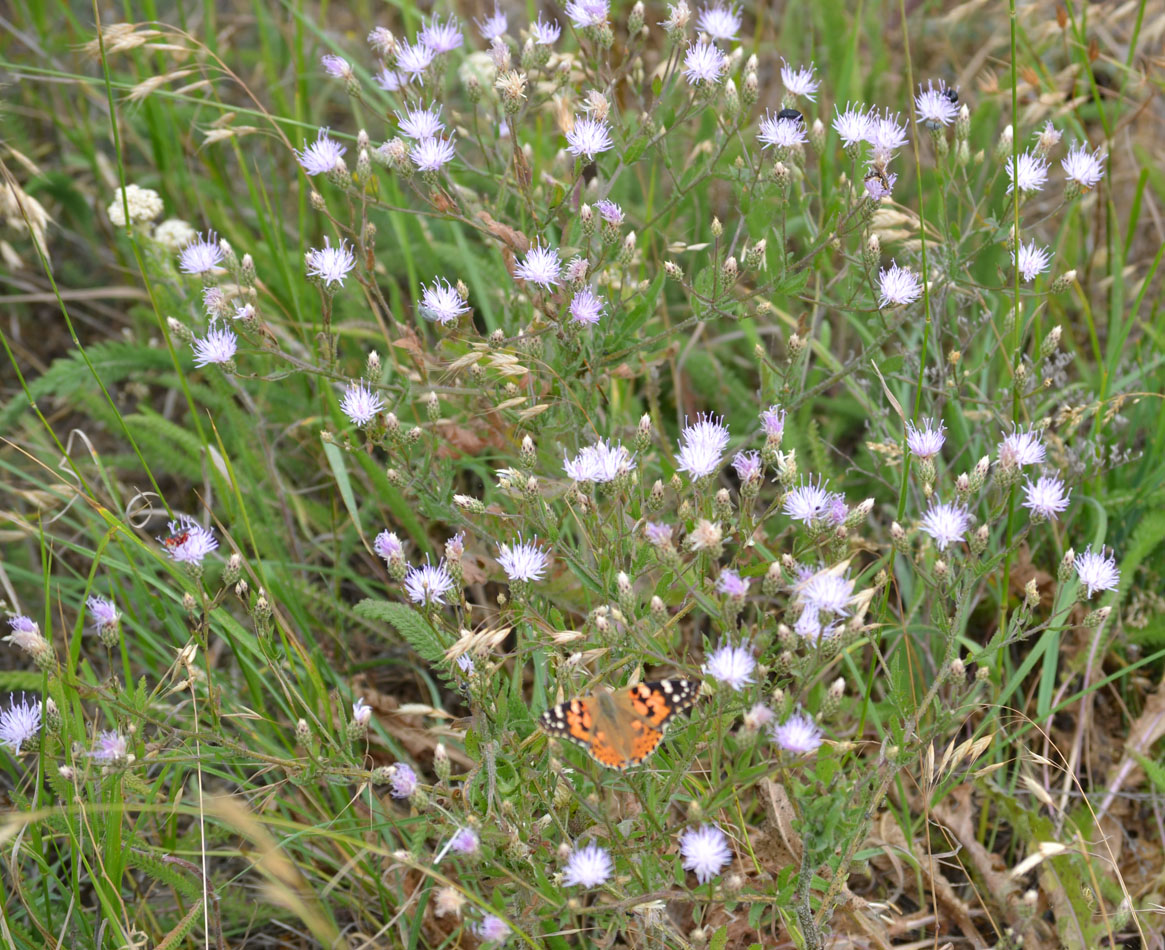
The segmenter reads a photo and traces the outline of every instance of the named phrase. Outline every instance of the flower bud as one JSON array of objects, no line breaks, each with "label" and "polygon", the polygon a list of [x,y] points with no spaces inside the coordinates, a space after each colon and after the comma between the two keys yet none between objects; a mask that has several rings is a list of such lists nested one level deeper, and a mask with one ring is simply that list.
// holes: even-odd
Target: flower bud
[{"label": "flower bud", "polygon": [[1065,552],[1060,562],[1057,573],[1057,578],[1060,583],[1065,583],[1071,578],[1075,571],[1075,557],[1073,548],[1069,548]]},{"label": "flower bud", "polygon": [[1072,269],[1057,277],[1051,286],[1050,293],[1056,294],[1062,293],[1072,287],[1076,280],[1077,274],[1076,269]]}]

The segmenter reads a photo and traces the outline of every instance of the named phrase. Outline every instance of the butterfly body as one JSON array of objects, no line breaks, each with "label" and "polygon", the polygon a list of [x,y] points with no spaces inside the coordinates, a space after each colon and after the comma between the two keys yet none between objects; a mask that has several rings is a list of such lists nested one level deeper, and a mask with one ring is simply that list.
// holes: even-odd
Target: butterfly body
[{"label": "butterfly body", "polygon": [[601,689],[592,694],[570,700],[549,709],[540,716],[539,725],[549,736],[567,739],[581,746],[601,765],[620,770],[640,764],[659,747],[666,726],[678,713],[694,704],[699,695],[700,681],[685,679],[667,679],[658,681],[640,683],[617,690]]}]

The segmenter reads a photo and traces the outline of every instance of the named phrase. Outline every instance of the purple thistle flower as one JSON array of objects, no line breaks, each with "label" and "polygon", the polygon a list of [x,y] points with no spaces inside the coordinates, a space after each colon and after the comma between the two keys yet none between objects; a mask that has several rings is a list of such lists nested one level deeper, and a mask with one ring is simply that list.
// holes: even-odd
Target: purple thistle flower
[{"label": "purple thistle flower", "polygon": [[480,845],[480,839],[478,835],[471,827],[461,827],[455,832],[450,841],[450,848],[458,853],[470,855],[477,852]]},{"label": "purple thistle flower", "polygon": [[683,867],[694,872],[700,884],[707,883],[732,861],[732,854],[727,838],[717,825],[708,823],[696,829],[687,829],[680,835],[680,851],[683,861]]},{"label": "purple thistle flower", "polygon": [[753,673],[756,668],[756,661],[750,648],[746,645],[734,646],[728,643],[721,643],[715,651],[708,657],[702,669],[705,674],[731,687],[734,691],[738,691],[748,684],[754,682]]},{"label": "purple thistle flower", "polygon": [[808,715],[799,712],[793,714],[784,722],[772,727],[772,737],[774,742],[785,751],[797,754],[806,754],[816,751],[822,743],[822,734],[820,729]]},{"label": "purple thistle flower", "polygon": [[613,874],[613,863],[608,851],[595,844],[590,844],[583,848],[574,850],[569,858],[563,872],[563,884],[567,886],[595,887],[604,884]]},{"label": "purple thistle flower", "polygon": [[88,756],[98,761],[115,763],[125,761],[127,752],[127,739],[115,730],[107,730],[99,733],[96,745],[88,752]]},{"label": "purple thistle flower", "polygon": [[950,503],[940,503],[934,500],[920,523],[921,530],[935,540],[939,551],[945,550],[950,544],[962,540],[970,524],[969,514],[964,507]]},{"label": "purple thistle flower", "polygon": [[428,562],[420,567],[410,567],[403,581],[407,594],[412,602],[423,605],[445,604],[444,596],[454,588],[455,584],[442,559],[435,567]]},{"label": "purple thistle flower", "polygon": [[997,447],[997,464],[1003,468],[1020,467],[1027,465],[1040,464],[1045,461],[1046,454],[1040,433],[1034,429],[1026,430],[1016,427]]},{"label": "purple thistle flower", "polygon": [[678,457],[678,471],[686,472],[694,479],[712,475],[718,470],[730,437],[728,429],[724,424],[723,417],[715,417],[708,413],[697,415],[697,422],[685,426],[681,433]]},{"label": "purple thistle flower", "polygon": [[49,644],[41,634],[38,624],[30,618],[24,615],[17,615],[9,618],[8,622],[12,633],[3,638],[3,642],[8,642],[35,659],[49,649]]},{"label": "purple thistle flower", "polygon": [[536,244],[527,254],[524,261],[516,267],[514,276],[538,285],[547,290],[551,287],[558,284],[561,270],[561,265],[558,249]]},{"label": "purple thistle flower", "polygon": [[576,156],[584,156],[590,162],[595,156],[612,148],[613,143],[609,133],[610,129],[606,122],[587,116],[575,116],[573,127],[566,133],[567,151]]},{"label": "purple thistle flower", "polygon": [[880,308],[906,306],[919,298],[922,294],[922,286],[918,275],[908,269],[899,267],[893,260],[890,269],[881,269],[879,273],[879,284],[880,294],[878,304]]},{"label": "purple thistle flower", "polygon": [[873,158],[884,165],[892,158],[895,151],[908,143],[905,125],[899,125],[897,113],[879,116],[871,112],[867,141],[873,146]]},{"label": "purple thistle flower", "polygon": [[608,0],[571,0],[567,4],[565,10],[566,15],[570,18],[575,29],[580,30],[590,27],[600,27],[606,24],[609,10]]},{"label": "purple thistle flower", "polygon": [[325,236],[323,249],[310,249],[305,256],[306,272],[308,277],[318,279],[328,288],[334,283],[342,285],[345,277],[355,266],[355,259],[350,247],[343,238],[337,247],[331,247],[329,237]]},{"label": "purple thistle flower", "polygon": [[550,556],[537,546],[537,536],[528,542],[524,542],[519,534],[518,542],[509,545],[498,543],[498,562],[505,572],[510,581],[534,581],[543,579],[550,563]]},{"label": "purple thistle flower", "polygon": [[1034,153],[1029,150],[1018,156],[1018,163],[1013,156],[1008,157],[1005,168],[1010,182],[1006,193],[1011,194],[1017,185],[1022,193],[1028,193],[1041,191],[1046,183],[1047,178],[1048,164],[1040,155]]},{"label": "purple thistle flower", "polygon": [[553,45],[559,38],[561,34],[561,28],[557,21],[552,21],[548,23],[543,22],[541,12],[537,21],[530,25],[530,36],[536,45],[547,46]]},{"label": "purple thistle flower", "polygon": [[786,415],[785,410],[774,404],[761,412],[760,417],[762,428],[768,440],[779,442],[782,438]]},{"label": "purple thistle flower", "polygon": [[690,85],[711,84],[720,82],[727,67],[727,59],[724,53],[712,43],[702,42],[690,43],[685,54],[683,74]]},{"label": "purple thistle flower", "polygon": [[207,555],[218,547],[218,542],[211,529],[203,527],[189,515],[182,515],[176,520],[168,523],[169,536],[162,541],[166,551],[174,562],[200,565]]},{"label": "purple thistle flower", "polygon": [[1038,248],[1034,239],[1026,244],[1020,244],[1018,251],[1018,260],[1016,253],[1012,252],[1012,260],[1017,267],[1025,282],[1030,282],[1037,276],[1048,270],[1050,263],[1050,254],[1047,248]]},{"label": "purple thistle flower", "polygon": [[940,80],[937,90],[933,84],[933,80],[929,80],[925,89],[919,83],[919,92],[915,99],[917,118],[929,128],[950,125],[958,116],[958,107],[950,97],[945,82]]},{"label": "purple thistle flower", "polygon": [[592,326],[598,323],[604,312],[605,306],[601,298],[600,299],[589,286],[581,289],[574,295],[569,306],[569,311],[573,322],[580,325]]},{"label": "purple thistle flower", "polygon": [[569,477],[578,482],[606,483],[614,480],[617,476],[632,471],[636,466],[629,451],[621,444],[613,445],[603,439],[594,444],[583,448],[574,459],[564,458],[564,470]]},{"label": "purple thistle flower", "polygon": [[358,725],[367,726],[370,721],[373,712],[372,707],[367,704],[363,697],[359,697],[354,702],[352,708],[352,721]]},{"label": "purple thistle flower", "polygon": [[873,117],[873,111],[865,111],[862,105],[852,106],[847,101],[846,112],[840,112],[835,105],[835,117],[831,125],[842,140],[844,146],[851,147],[869,139]]},{"label": "purple thistle flower", "polygon": [[199,368],[211,364],[225,364],[232,361],[237,351],[238,338],[234,332],[227,328],[217,328],[212,325],[204,339],[195,338],[191,344],[194,355],[194,365]]},{"label": "purple thistle flower", "polygon": [[801,67],[795,70],[782,58],[781,76],[784,87],[790,95],[799,96],[814,102],[816,98],[816,93],[820,85],[820,81],[814,78],[815,69],[813,63],[806,67]]},{"label": "purple thistle flower", "polygon": [[455,323],[459,315],[468,312],[470,309],[457,288],[441,278],[436,278],[430,287],[422,287],[422,298],[420,308],[421,315],[427,319],[445,325]]},{"label": "purple thistle flower", "polygon": [[328,136],[329,129],[325,127],[318,130],[317,140],[309,145],[305,142],[304,148],[295,152],[298,161],[307,175],[314,176],[332,171],[338,165],[342,165],[342,158],[347,148]]},{"label": "purple thistle flower", "polygon": [[409,149],[409,156],[414,165],[422,172],[437,172],[445,165],[452,161],[456,154],[453,137],[446,139],[438,137],[429,137],[416,143]]},{"label": "purple thistle flower", "polygon": [[1069,506],[1070,490],[1066,492],[1063,480],[1053,476],[1040,476],[1034,484],[1028,479],[1024,487],[1025,499],[1023,506],[1028,508],[1033,516],[1045,519],[1057,520],[1059,514]]},{"label": "purple thistle flower", "polygon": [[1087,598],[1091,599],[1092,595],[1097,591],[1116,590],[1119,584],[1120,572],[1116,565],[1114,555],[1106,555],[1103,545],[1099,552],[1092,552],[1091,545],[1081,554],[1076,556],[1074,564],[1080,582],[1087,589]]},{"label": "purple thistle flower", "polygon": [[438,54],[449,52],[461,46],[463,41],[459,23],[456,17],[451,15],[448,21],[442,25],[438,17],[434,14],[430,21],[425,25],[418,36],[418,41]]},{"label": "purple thistle flower", "polygon": [[596,202],[595,207],[604,221],[609,224],[617,228],[623,224],[624,220],[624,212],[618,204],[608,199],[602,199]]},{"label": "purple thistle flower", "polygon": [[803,479],[800,485],[786,494],[782,504],[782,511],[793,520],[808,524],[825,517],[832,497],[825,489],[825,483],[819,476],[817,484]]},{"label": "purple thistle flower", "polygon": [[742,598],[747,596],[750,583],[749,579],[741,577],[737,571],[727,568],[722,570],[717,582],[716,588],[718,592],[725,596],[733,598]]},{"label": "purple thistle flower", "polygon": [[422,140],[438,136],[445,127],[440,118],[442,106],[434,104],[428,108],[417,106],[406,109],[403,115],[399,112],[395,112],[398,122],[398,130],[401,135],[414,140]]},{"label": "purple thistle flower", "polygon": [[475,20],[480,36],[488,43],[504,35],[507,29],[507,19],[505,14],[499,10],[495,3],[493,14],[482,21]]},{"label": "purple thistle flower", "polygon": [[804,122],[799,119],[786,118],[767,113],[759,124],[757,138],[762,144],[762,148],[774,146],[780,149],[789,149],[806,142],[807,138],[804,128]]},{"label": "purple thistle flower", "polygon": [[390,785],[390,793],[393,798],[400,799],[406,799],[412,796],[416,789],[418,782],[417,777],[413,769],[405,763],[398,762],[389,767],[391,772]]},{"label": "purple thistle flower", "polygon": [[388,92],[394,92],[399,90],[407,84],[407,77],[402,76],[402,74],[385,66],[380,69],[373,77],[375,84],[381,89]]},{"label": "purple thistle flower", "polygon": [[0,708],[0,743],[8,747],[14,755],[19,755],[23,746],[35,738],[40,733],[43,705],[40,701],[28,702],[23,693],[19,702],[14,695],[10,696],[7,708]]},{"label": "purple thistle flower", "polygon": [[702,6],[698,21],[698,29],[714,39],[725,40],[734,40],[740,29],[742,20],[738,8],[734,5],[722,3],[718,1],[712,7]]},{"label": "purple thistle flower", "polygon": [[660,548],[667,548],[672,546],[673,527],[667,524],[659,522],[647,522],[644,526],[644,534],[648,541],[654,546]]},{"label": "purple thistle flower", "polygon": [[183,273],[192,274],[200,274],[208,272],[217,267],[224,259],[226,255],[214,231],[210,231],[204,239],[201,234],[179,252],[179,268]]},{"label": "purple thistle flower", "polygon": [[115,629],[118,625],[120,620],[120,613],[113,602],[105,598],[95,595],[87,598],[86,605],[94,629],[98,631]]},{"label": "purple thistle flower", "polygon": [[1077,145],[1070,149],[1065,158],[1061,161],[1061,165],[1069,182],[1073,182],[1085,190],[1091,190],[1100,180],[1103,176],[1104,157],[1102,152],[1089,153],[1083,145]]},{"label": "purple thistle flower", "polygon": [[321,64],[327,74],[332,77],[347,80],[352,78],[353,72],[349,63],[341,57],[333,54],[326,54],[321,57]]},{"label": "purple thistle flower", "polygon": [[465,535],[464,531],[459,531],[447,540],[444,547],[446,556],[449,560],[453,561],[460,560],[464,553],[464,541]]},{"label": "purple thistle flower", "polygon": [[878,201],[891,195],[898,176],[894,173],[880,173],[872,169],[864,178],[864,186],[868,196],[872,199]]},{"label": "purple thistle flower", "polygon": [[401,43],[396,58],[395,64],[398,71],[408,76],[410,80],[423,85],[425,71],[431,66],[436,54],[434,50],[421,40],[415,44]]},{"label": "purple thistle flower", "polygon": [[741,451],[736,454],[732,461],[732,465],[738,477],[742,483],[746,483],[759,480],[762,474],[762,464],[760,454],[755,451]]},{"label": "purple thistle flower", "polygon": [[816,572],[799,583],[797,590],[800,599],[806,607],[818,612],[827,612],[843,616],[849,615],[849,605],[853,597],[854,581],[832,569],[828,569]]},{"label": "purple thistle flower", "polygon": [[941,450],[945,441],[945,425],[940,421],[937,427],[930,418],[922,420],[924,426],[919,430],[911,421],[906,422],[907,446],[910,452],[919,459],[926,460],[935,457]]},{"label": "purple thistle flower", "polygon": [[404,558],[403,544],[395,532],[385,530],[378,533],[374,541],[373,546],[374,552],[388,563]]},{"label": "purple thistle flower", "polygon": [[362,382],[352,382],[348,387],[340,402],[341,411],[347,416],[351,423],[361,428],[368,425],[384,407],[381,397],[370,389]]},{"label": "purple thistle flower", "polygon": [[480,939],[486,942],[503,943],[511,933],[511,929],[500,917],[491,914],[485,916],[481,922],[474,928]]}]

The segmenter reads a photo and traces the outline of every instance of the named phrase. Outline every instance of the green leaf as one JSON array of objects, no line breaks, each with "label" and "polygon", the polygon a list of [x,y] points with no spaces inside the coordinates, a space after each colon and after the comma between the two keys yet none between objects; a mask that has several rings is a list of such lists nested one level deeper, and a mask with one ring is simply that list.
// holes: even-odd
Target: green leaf
[{"label": "green leaf", "polygon": [[409,644],[421,657],[429,663],[442,668],[446,665],[444,656],[445,650],[437,633],[422,614],[403,604],[367,598],[355,605],[354,612],[362,618],[389,623]]},{"label": "green leaf", "polygon": [[343,501],[353,524],[359,533],[361,523],[347,468],[343,450],[333,442],[322,440],[325,454],[340,492]]},{"label": "green leaf", "polygon": [[728,930],[727,925],[723,925],[716,930],[709,941],[709,950],[724,950],[727,944],[728,936]]}]

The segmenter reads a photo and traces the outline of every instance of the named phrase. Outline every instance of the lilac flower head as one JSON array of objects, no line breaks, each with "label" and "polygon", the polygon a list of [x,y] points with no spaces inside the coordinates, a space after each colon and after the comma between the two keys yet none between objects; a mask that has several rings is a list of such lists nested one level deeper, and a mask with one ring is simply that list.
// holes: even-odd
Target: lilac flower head
[{"label": "lilac flower head", "polygon": [[567,151],[576,156],[585,156],[588,161],[593,160],[595,156],[612,148],[613,144],[607,123],[589,116],[575,116],[573,128],[565,135],[568,143]]},{"label": "lilac flower head", "polygon": [[417,777],[413,769],[406,763],[398,762],[389,767],[391,772],[390,785],[390,793],[393,798],[404,799],[411,797],[416,789],[418,782]]},{"label": "lilac flower head", "polygon": [[945,443],[945,424],[940,421],[936,428],[933,419],[922,419],[923,425],[921,429],[917,428],[913,422],[907,421],[906,425],[907,441],[907,446],[910,452],[916,457],[923,460],[928,460],[938,455]]},{"label": "lilac flower head", "polygon": [[342,158],[347,148],[328,136],[329,128],[318,129],[317,140],[309,145],[305,142],[304,148],[295,152],[298,161],[307,175],[314,176],[332,171],[338,165],[342,165]]},{"label": "lilac flower head", "polygon": [[561,263],[558,249],[542,245],[534,245],[523,260],[515,269],[515,277],[537,284],[547,290],[558,284],[561,271]]},{"label": "lilac flower head", "polygon": [[536,45],[545,46],[553,45],[559,38],[561,34],[561,28],[557,21],[552,21],[548,23],[543,22],[541,12],[537,21],[530,25],[530,36]]},{"label": "lilac flower head", "polygon": [[324,249],[312,249],[305,255],[306,271],[308,277],[318,279],[326,288],[335,283],[342,285],[345,277],[355,266],[355,259],[351,249],[346,240],[342,239],[337,247],[331,247],[329,236],[324,236]]},{"label": "lilac flower head", "polygon": [[383,58],[391,56],[398,43],[390,30],[380,26],[372,28],[366,38],[367,42],[378,55]]},{"label": "lilac flower head", "polygon": [[695,423],[685,426],[681,433],[678,457],[678,471],[687,472],[692,479],[713,475],[719,468],[730,437],[722,417],[715,417],[708,413],[698,415]]},{"label": "lilac flower head", "polygon": [[237,351],[238,338],[234,332],[227,328],[217,328],[212,325],[204,339],[195,338],[191,344],[194,355],[194,365],[199,368],[211,364],[225,364],[232,361]]},{"label": "lilac flower head", "polygon": [[701,41],[689,44],[685,55],[683,72],[689,85],[712,84],[720,82],[727,67],[727,58],[723,52],[713,44]]},{"label": "lilac flower head", "polygon": [[590,844],[583,848],[575,850],[569,857],[563,873],[563,884],[567,886],[595,887],[604,884],[613,874],[613,863],[608,851],[595,844]]},{"label": "lilac flower head", "polygon": [[1016,186],[1024,193],[1041,192],[1047,180],[1048,163],[1043,157],[1029,150],[1018,156],[1018,163],[1013,155],[1007,158],[1006,169],[1010,183],[1006,193],[1011,194]]},{"label": "lilac flower head", "polygon": [[189,515],[182,515],[176,520],[168,523],[169,536],[162,541],[166,551],[175,562],[200,565],[207,555],[218,547],[218,542],[211,529],[202,526]]},{"label": "lilac flower head", "polygon": [[500,917],[491,914],[484,917],[480,924],[475,927],[475,931],[482,941],[487,942],[501,943],[505,941],[511,932],[510,927]]},{"label": "lilac flower head", "polygon": [[728,597],[741,598],[747,596],[750,582],[748,578],[742,578],[737,571],[725,568],[721,573],[717,581],[716,588],[719,593]]},{"label": "lilac flower head", "polygon": [[582,325],[592,326],[598,323],[604,312],[605,306],[601,298],[588,286],[582,288],[573,297],[569,306],[569,312],[574,323]]},{"label": "lilac flower head", "polygon": [[612,444],[604,440],[600,440],[593,445],[584,447],[574,459],[564,459],[564,468],[567,475],[575,481],[581,482],[604,483],[612,481],[618,476],[631,471],[636,467],[629,451],[621,444]]},{"label": "lilac flower head", "polygon": [[457,664],[460,670],[467,675],[471,673],[475,670],[475,665],[473,660],[470,656],[463,654],[457,658]]},{"label": "lilac flower head", "polygon": [[803,478],[800,485],[787,493],[782,504],[782,512],[794,520],[807,524],[820,520],[826,516],[831,499],[830,493],[825,490],[825,483],[820,477],[815,485],[812,480],[807,481]]},{"label": "lilac flower head", "polygon": [[835,525],[842,525],[848,516],[849,510],[844,494],[839,492],[832,492],[828,494],[824,510],[824,519]]},{"label": "lilac flower head", "polygon": [[746,645],[733,646],[729,643],[722,643],[707,659],[702,669],[705,674],[730,686],[732,690],[738,691],[748,684],[754,682],[753,675],[756,668],[756,661],[750,648]]},{"label": "lilac flower head", "polygon": [[120,762],[126,760],[127,746],[127,739],[115,730],[106,730],[98,734],[96,745],[87,753],[90,757],[98,761],[112,762]]},{"label": "lilac flower head", "polygon": [[921,530],[932,538],[940,551],[944,551],[948,546],[963,539],[970,524],[969,514],[964,507],[951,503],[939,503],[936,498],[932,503],[920,523]]},{"label": "lilac flower head", "polygon": [[890,269],[881,269],[879,273],[879,285],[880,293],[878,305],[881,309],[907,305],[918,299],[922,294],[921,280],[915,273],[908,269],[899,267],[893,260]]},{"label": "lilac flower head", "polygon": [[734,456],[732,463],[738,477],[742,483],[746,483],[759,480],[762,475],[762,464],[760,454],[755,451],[741,451]]},{"label": "lilac flower head", "polygon": [[1092,552],[1091,545],[1081,554],[1077,555],[1074,562],[1079,581],[1086,589],[1089,600],[1096,591],[1114,590],[1119,586],[1120,572],[1116,565],[1114,555],[1106,555],[1103,545],[1099,552]]},{"label": "lilac flower head", "polygon": [[445,165],[452,161],[456,154],[453,138],[430,137],[419,141],[412,146],[409,151],[409,157],[418,170],[425,172],[437,172]]},{"label": "lilac flower head", "polygon": [[353,74],[351,66],[346,60],[339,56],[332,54],[326,54],[321,57],[321,64],[328,75],[334,78],[338,78],[346,80],[352,78]]},{"label": "lilac flower head", "polygon": [[550,563],[550,556],[538,547],[536,535],[530,542],[524,542],[519,534],[519,540],[512,544],[497,543],[498,561],[510,581],[534,581],[543,579]]},{"label": "lilac flower head", "polygon": [[822,734],[820,729],[808,715],[799,712],[793,714],[784,722],[772,727],[772,739],[783,750],[796,754],[806,754],[816,751],[822,743]]},{"label": "lilac flower head", "polygon": [[374,541],[373,549],[377,555],[389,563],[404,558],[403,545],[395,532],[386,530],[379,532]]},{"label": "lilac flower head", "polygon": [[399,112],[395,113],[398,120],[398,130],[401,135],[414,140],[421,140],[438,136],[445,127],[440,118],[441,106],[436,104],[425,109],[418,105],[407,109],[403,115]]},{"label": "lilac flower head", "polygon": [[781,78],[785,89],[790,95],[803,97],[815,103],[817,91],[820,85],[820,81],[814,78],[815,69],[812,63],[807,67],[801,67],[795,70],[782,58]]},{"label": "lilac flower head", "polygon": [[1104,157],[1102,152],[1089,153],[1083,145],[1077,145],[1070,149],[1065,158],[1061,161],[1061,165],[1069,182],[1073,182],[1085,190],[1091,190],[1100,180],[1103,176]]},{"label": "lilac flower head", "polygon": [[760,417],[761,425],[767,439],[777,442],[781,440],[785,423],[786,411],[778,405],[774,404],[761,412]]},{"label": "lilac flower head", "polygon": [[618,227],[622,225],[624,221],[624,212],[618,204],[608,199],[602,199],[597,202],[595,207],[604,221],[613,226]]},{"label": "lilac flower head", "polygon": [[457,288],[442,278],[435,278],[429,287],[422,286],[422,295],[420,313],[426,319],[446,325],[456,322],[458,316],[471,310]]},{"label": "lilac flower head", "polygon": [[23,693],[19,702],[14,695],[10,696],[7,708],[0,708],[0,744],[8,747],[14,755],[19,755],[24,744],[34,739],[40,733],[42,714],[42,705],[41,701],[28,702]]},{"label": "lilac flower head", "polygon": [[218,240],[216,233],[211,230],[204,239],[200,232],[197,238],[183,248],[179,255],[179,268],[183,273],[192,274],[200,274],[208,272],[217,267],[225,258],[226,254]]},{"label": "lilac flower head", "polygon": [[665,523],[657,522],[647,522],[644,526],[644,534],[648,541],[654,546],[658,548],[668,548],[672,546],[672,540],[673,530],[672,526]]},{"label": "lilac flower head", "polygon": [[1047,271],[1050,263],[1050,254],[1047,248],[1038,248],[1033,238],[1028,244],[1020,244],[1018,251],[1018,260],[1015,252],[1012,253],[1012,261],[1017,264],[1018,269],[1025,282],[1030,282],[1037,276]]},{"label": "lilac flower head", "polygon": [[432,48],[421,40],[415,44],[401,43],[397,53],[395,64],[398,71],[408,76],[410,80],[423,85],[425,72],[432,64],[436,54]]},{"label": "lilac flower head", "polygon": [[842,140],[844,146],[851,147],[869,139],[873,120],[873,111],[865,112],[861,105],[852,106],[848,102],[844,113],[839,111],[835,105],[835,117],[831,125]]},{"label": "lilac flower head", "polygon": [[918,119],[929,127],[946,126],[951,124],[958,115],[958,107],[950,97],[946,83],[940,80],[937,90],[933,84],[933,80],[929,80],[925,88],[919,83],[919,92],[915,99],[915,103]]},{"label": "lilac flower head", "polygon": [[425,565],[418,567],[410,567],[404,578],[404,586],[411,601],[422,605],[445,604],[444,597],[455,585],[443,559],[434,567],[427,559]]},{"label": "lilac flower head", "polygon": [[388,92],[398,91],[408,83],[407,78],[400,73],[387,67],[382,67],[373,77],[375,84],[381,89]]},{"label": "lilac flower head", "polygon": [[352,708],[352,721],[360,725],[367,725],[371,718],[373,712],[372,707],[367,704],[363,697],[359,697],[354,702]]},{"label": "lilac flower head", "polygon": [[734,40],[740,30],[742,19],[736,4],[726,4],[718,0],[712,7],[702,6],[698,19],[698,29],[715,39],[722,40]]},{"label": "lilac flower head", "polygon": [[783,149],[792,148],[807,141],[803,120],[786,118],[767,113],[759,124],[757,138],[762,144],[762,148],[773,146]]},{"label": "lilac flower head", "polygon": [[441,23],[438,17],[434,14],[430,21],[426,24],[418,36],[418,41],[438,54],[449,52],[461,46],[463,41],[459,23],[456,17],[451,15],[447,22]]},{"label": "lilac flower head", "polygon": [[1065,491],[1064,483],[1060,478],[1052,476],[1040,476],[1034,484],[1028,479],[1024,487],[1025,499],[1022,505],[1029,509],[1033,516],[1056,521],[1059,514],[1067,508],[1069,503],[1070,491]]},{"label": "lilac flower head", "polygon": [[707,883],[732,861],[732,854],[727,838],[717,825],[708,823],[696,829],[687,829],[680,835],[680,851],[683,861],[683,867],[694,872],[700,884]]},{"label": "lilac flower head", "polygon": [[997,463],[1002,467],[1007,468],[1044,463],[1046,454],[1040,432],[1034,429],[1025,430],[1017,427],[1002,440],[997,449]]},{"label": "lilac flower head", "polygon": [[874,159],[884,164],[890,160],[895,152],[906,145],[908,141],[905,125],[899,125],[897,113],[878,116],[871,111],[867,141],[872,145]]},{"label": "lilac flower head", "polygon": [[794,625],[794,633],[808,643],[816,645],[821,639],[831,637],[837,626],[837,622],[823,622],[820,611],[813,604],[805,603]]},{"label": "lilac flower head", "polygon": [[87,609],[94,628],[99,631],[104,630],[113,630],[118,626],[120,619],[120,613],[113,602],[105,598],[96,595],[88,598],[86,604]]},{"label": "lilac flower head", "polygon": [[506,16],[495,3],[493,14],[482,21],[475,20],[480,36],[488,43],[504,35],[507,29],[507,20]]},{"label": "lilac flower head", "polygon": [[48,643],[41,634],[38,624],[30,618],[24,615],[15,615],[8,620],[11,631],[3,640],[10,643],[15,647],[34,657],[38,656],[48,648]]},{"label": "lilac flower head", "polygon": [[460,560],[464,554],[464,547],[465,531],[459,531],[447,540],[445,544],[445,553],[447,558],[452,561]]},{"label": "lilac flower head", "polygon": [[570,18],[575,28],[580,30],[590,27],[600,27],[606,24],[609,10],[609,3],[605,0],[571,0],[567,4],[565,10],[566,15]]},{"label": "lilac flower head", "polygon": [[479,849],[480,843],[480,839],[477,833],[471,827],[461,827],[454,834],[450,842],[451,849],[462,854],[473,854]]},{"label": "lilac flower head", "polygon": [[797,590],[799,598],[804,605],[818,612],[832,613],[841,616],[848,616],[850,612],[849,608],[853,599],[854,581],[835,569],[819,570],[799,583]]},{"label": "lilac flower head", "polygon": [[882,173],[872,167],[863,180],[867,195],[872,199],[878,201],[891,196],[898,177],[896,173]]},{"label": "lilac flower head", "polygon": [[366,426],[375,419],[376,415],[384,409],[384,404],[380,396],[369,388],[362,382],[352,382],[348,387],[340,401],[340,407],[342,411],[355,426],[362,428]]}]

